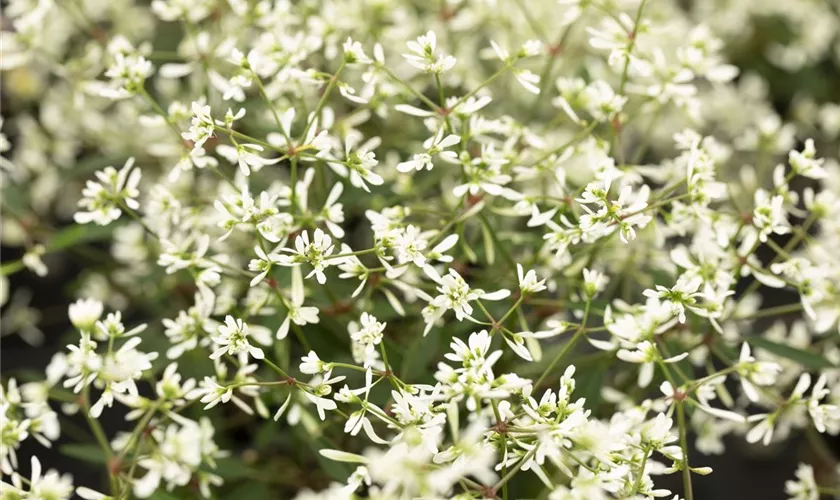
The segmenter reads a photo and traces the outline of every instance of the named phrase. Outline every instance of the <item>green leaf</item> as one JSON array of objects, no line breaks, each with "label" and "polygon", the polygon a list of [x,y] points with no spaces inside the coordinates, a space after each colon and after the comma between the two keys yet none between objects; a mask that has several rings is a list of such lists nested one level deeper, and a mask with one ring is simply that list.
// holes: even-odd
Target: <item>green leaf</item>
[{"label": "green leaf", "polygon": [[595,364],[591,369],[577,371],[575,375],[575,379],[577,383],[573,399],[584,398],[586,408],[594,411],[602,401],[601,391],[606,377],[606,364]]},{"label": "green leaf", "polygon": [[243,463],[241,457],[224,457],[216,460],[217,467],[215,469],[207,468],[207,471],[217,475],[228,481],[245,478],[258,476],[259,472]]},{"label": "green leaf", "polygon": [[101,448],[96,445],[88,444],[66,444],[59,447],[59,451],[63,454],[73,458],[96,464],[106,464],[107,461]]},{"label": "green leaf", "polygon": [[21,270],[25,267],[21,259],[15,261],[3,263],[0,267],[0,276],[7,276],[15,273]]},{"label": "green leaf", "polygon": [[263,499],[277,498],[276,495],[273,495],[269,488],[265,483],[258,481],[250,481],[238,486],[227,494],[224,498],[233,500],[248,499],[258,500]]},{"label": "green leaf", "polygon": [[778,356],[786,358],[796,362],[808,368],[814,369],[837,368],[834,364],[819,354],[771,341],[761,337],[753,337],[747,339],[748,343],[756,347],[758,347]]},{"label": "green leaf", "polygon": [[493,239],[491,232],[486,223],[482,220],[481,228],[482,232],[486,260],[489,265],[493,265],[495,261],[495,253]]},{"label": "green leaf", "polygon": [[59,250],[70,247],[74,245],[82,243],[109,239],[113,232],[115,226],[84,225],[75,224],[59,231],[53,236],[48,245],[48,250],[53,251]]},{"label": "green leaf", "polygon": [[159,489],[153,493],[149,498],[153,500],[176,500],[180,497],[178,497],[162,489]]}]

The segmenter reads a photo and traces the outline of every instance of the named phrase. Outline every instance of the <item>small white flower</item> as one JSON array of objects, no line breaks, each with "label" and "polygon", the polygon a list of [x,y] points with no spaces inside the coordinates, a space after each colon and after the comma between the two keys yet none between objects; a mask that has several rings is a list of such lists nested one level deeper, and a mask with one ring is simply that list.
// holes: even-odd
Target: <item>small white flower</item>
[{"label": "small white flower", "polygon": [[107,225],[120,217],[124,206],[134,211],[140,207],[136,198],[139,196],[138,186],[141,176],[140,168],[133,168],[135,158],[130,158],[119,171],[110,166],[95,174],[97,181],[88,180],[85,188],[82,192],[83,198],[77,203],[85,210],[74,213],[74,220],[81,224],[93,222],[99,225]]},{"label": "small white flower", "polygon": [[373,62],[364,52],[362,45],[358,41],[354,41],[349,36],[343,44],[343,50],[344,62],[349,65],[352,64],[370,64]]},{"label": "small white flower", "polygon": [[805,147],[802,152],[792,150],[789,154],[789,162],[794,173],[807,177],[815,179],[821,179],[827,176],[824,166],[825,159],[815,159],[816,151],[813,139],[806,139]]},{"label": "small white flower", "polygon": [[296,239],[294,249],[282,248],[283,251],[292,255],[280,259],[278,263],[282,265],[291,266],[297,265],[303,262],[307,262],[314,268],[305,278],[309,278],[314,274],[320,284],[326,283],[326,276],[323,271],[331,264],[329,258],[333,252],[334,246],[330,237],[319,228],[314,231],[311,243],[307,231],[302,232]]},{"label": "small white flower", "polygon": [[517,263],[516,265],[517,269],[517,274],[519,283],[519,287],[523,294],[530,294],[537,293],[546,289],[545,283],[547,279],[538,280],[535,270],[530,270],[525,274],[521,264]]},{"label": "small white flower", "polygon": [[238,355],[241,361],[245,363],[249,355],[257,359],[264,359],[264,352],[259,348],[251,345],[248,338],[250,334],[249,327],[242,319],[234,319],[232,315],[227,315],[224,323],[218,327],[218,334],[212,338],[213,342],[219,346],[210,356],[211,359],[219,359],[223,354]]},{"label": "small white flower", "polygon": [[436,34],[432,31],[430,31],[419,37],[414,41],[408,41],[406,44],[411,52],[410,54],[403,54],[403,56],[411,65],[428,73],[432,73],[439,74],[454,67],[456,60],[453,56],[442,54],[435,56],[436,42]]},{"label": "small white flower", "polygon": [[755,385],[764,386],[770,386],[774,384],[778,375],[781,370],[781,366],[774,362],[762,361],[758,361],[752,356],[749,344],[744,342],[741,349],[737,367],[737,371],[741,378],[741,384],[745,394],[751,401],[756,402],[759,400],[759,395]]},{"label": "small white flower", "polygon": [[596,297],[599,293],[603,291],[609,281],[608,277],[599,271],[586,268],[583,269],[584,287],[584,292],[589,299]]},{"label": "small white flower", "polygon": [[43,263],[42,257],[46,251],[46,249],[43,245],[39,244],[29,249],[24,255],[21,260],[25,267],[31,270],[40,277],[45,277],[48,273],[48,267]]}]

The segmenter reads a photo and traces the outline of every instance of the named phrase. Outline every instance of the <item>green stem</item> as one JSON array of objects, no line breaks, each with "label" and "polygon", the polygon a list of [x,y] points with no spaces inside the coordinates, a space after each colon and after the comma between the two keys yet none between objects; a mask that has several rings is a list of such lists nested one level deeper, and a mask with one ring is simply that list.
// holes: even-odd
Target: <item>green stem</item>
[{"label": "green stem", "polygon": [[691,472],[689,466],[687,436],[687,431],[685,419],[684,401],[677,401],[677,411],[679,431],[680,445],[683,451],[682,475],[685,500],[693,500],[693,492],[691,478]]},{"label": "green stem", "polygon": [[[439,96],[440,108],[442,109],[446,109],[444,89],[441,81],[439,73],[435,73],[434,77]],[[447,132],[451,134],[453,130],[448,114],[444,114],[444,121]]]},{"label": "green stem", "polygon": [[589,124],[585,128],[566,143],[546,153],[533,162],[533,165],[537,165],[544,161],[553,155],[561,152],[567,148],[586,138],[594,129],[599,124],[593,121]]},{"label": "green stem", "polygon": [[140,436],[147,427],[150,421],[163,402],[162,400],[158,400],[151,406],[149,408],[135,427],[128,440],[118,456],[120,460],[131,450],[139,441]]},{"label": "green stem", "polygon": [[742,320],[755,319],[765,317],[769,317],[802,311],[803,307],[800,301],[796,303],[790,304],[760,310],[748,315],[732,318],[736,320]]},{"label": "green stem", "polygon": [[638,35],[638,29],[646,2],[646,0],[642,0],[637,11],[634,23],[633,32],[627,48],[627,58],[622,73],[621,81],[618,94],[624,95],[624,90],[628,79],[630,62],[630,56],[635,46]]},{"label": "green stem", "polygon": [[293,156],[291,160],[291,194],[291,206],[290,208],[293,216],[296,212],[298,207],[297,202],[297,156]]},{"label": "green stem", "polygon": [[649,450],[645,447],[643,459],[637,476],[634,482],[633,488],[631,496],[634,496],[638,493],[644,473],[646,468],[646,464],[649,456]]},{"label": "green stem", "polygon": [[112,450],[102,427],[98,420],[94,419],[90,414],[90,386],[86,386],[83,391],[82,404],[84,412],[84,415],[98,443],[102,449],[108,460],[113,456]]},{"label": "green stem", "polygon": [[587,321],[590,309],[590,302],[587,302],[585,306],[584,315],[580,326],[569,341],[559,353],[555,357],[534,384],[534,388],[537,389],[557,365],[574,347],[578,341],[586,332],[585,326]]},{"label": "green stem", "polygon": [[335,74],[331,77],[328,85],[317,105],[312,115],[312,119],[309,120],[301,136],[300,142],[304,140],[309,130],[312,126],[315,120],[317,120],[321,111],[337,83],[341,73],[346,66],[346,62],[342,62]]},{"label": "green stem", "polygon": [[288,374],[282,369],[267,358],[264,358],[263,361],[276,372],[280,375],[287,378],[290,378]]},{"label": "green stem", "polygon": [[381,70],[393,80],[407,90],[413,95],[423,102],[432,110],[439,111],[439,106],[423,94],[415,89],[408,83],[406,81],[399,77],[386,67],[382,65],[377,65],[377,68]]},{"label": "green stem", "polygon": [[537,442],[531,450],[527,452],[525,456],[511,469],[501,478],[499,482],[494,485],[493,490],[497,490],[505,485],[524,465],[524,464],[534,456],[539,446],[539,442]]},{"label": "green stem", "polygon": [[278,128],[281,132],[286,140],[287,144],[290,148],[292,147],[291,140],[287,133],[283,127],[279,116],[273,104],[269,98],[262,82],[258,74],[251,67],[250,69],[254,80],[258,88],[260,94],[265,101],[271,113]]},{"label": "green stem", "polygon": [[545,32],[541,25],[537,21],[532,14],[527,8],[523,0],[515,0],[517,5],[522,12],[527,22],[536,35],[538,35],[543,42],[547,42],[547,37]]},{"label": "green stem", "polygon": [[[500,326],[503,325],[505,321],[521,304],[524,300],[525,296],[524,294],[520,294],[519,298],[517,300],[514,304],[503,316],[496,324]],[[496,328],[494,325],[494,331]]]},{"label": "green stem", "polygon": [[466,101],[466,100],[475,95],[482,89],[494,81],[499,77],[512,66],[512,62],[507,62],[504,66],[489,77],[465,95],[458,99],[452,107],[453,110]]}]

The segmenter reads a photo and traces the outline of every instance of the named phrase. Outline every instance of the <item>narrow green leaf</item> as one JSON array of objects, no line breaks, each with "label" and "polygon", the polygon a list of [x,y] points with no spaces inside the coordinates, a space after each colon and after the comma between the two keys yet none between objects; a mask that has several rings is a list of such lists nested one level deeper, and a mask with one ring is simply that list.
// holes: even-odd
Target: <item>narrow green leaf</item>
[{"label": "narrow green leaf", "polygon": [[754,346],[765,350],[775,355],[789,359],[798,363],[805,367],[813,369],[836,368],[834,364],[819,354],[771,341],[761,337],[753,337],[747,339],[748,343]]},{"label": "narrow green leaf", "polygon": [[259,472],[245,464],[241,457],[226,457],[215,460],[217,466],[215,469],[207,467],[207,471],[217,475],[228,481],[233,480],[257,476]]},{"label": "narrow green leaf", "polygon": [[495,251],[493,239],[491,232],[486,223],[485,224],[483,220],[481,226],[486,260],[489,265],[493,265],[495,261]]},{"label": "narrow green leaf", "polygon": [[104,454],[101,448],[96,445],[90,444],[66,444],[59,447],[59,451],[64,455],[91,463],[100,464],[106,464],[107,462]]},{"label": "narrow green leaf", "polygon": [[115,227],[114,225],[102,226],[89,224],[83,225],[74,224],[74,225],[61,229],[53,236],[48,245],[48,251],[54,251],[64,249],[81,243],[105,240],[110,238]]},{"label": "narrow green leaf", "polygon": [[276,494],[272,494],[271,490],[265,483],[258,481],[249,481],[238,486],[227,494],[224,498],[232,500],[246,499],[253,500],[257,500],[277,498]]},{"label": "narrow green leaf", "polygon": [[166,491],[161,488],[153,493],[149,498],[153,500],[176,500],[180,498]]},{"label": "narrow green leaf", "polygon": [[23,269],[25,264],[20,260],[16,260],[9,262],[3,263],[0,267],[0,276],[7,276],[15,273]]}]

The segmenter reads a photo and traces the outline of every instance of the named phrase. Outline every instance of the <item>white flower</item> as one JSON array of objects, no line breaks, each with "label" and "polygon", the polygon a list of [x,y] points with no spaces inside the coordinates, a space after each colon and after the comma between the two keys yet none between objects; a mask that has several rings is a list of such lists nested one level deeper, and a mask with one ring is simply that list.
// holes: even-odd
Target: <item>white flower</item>
[{"label": "white flower", "polygon": [[292,268],[291,302],[284,302],[288,309],[288,314],[276,332],[276,339],[282,339],[286,337],[292,322],[299,326],[303,326],[307,324],[317,324],[319,321],[319,310],[317,307],[303,306],[305,297],[303,281],[299,268]]},{"label": "white flower", "polygon": [[334,247],[332,243],[332,239],[319,228],[314,231],[311,243],[307,231],[302,232],[295,240],[295,249],[282,248],[282,250],[292,255],[281,259],[278,263],[282,265],[291,266],[306,262],[314,268],[305,278],[309,278],[314,274],[320,284],[326,283],[326,276],[323,271],[330,265],[329,257],[333,253]]},{"label": "white flower", "polygon": [[784,207],[784,197],[781,195],[772,195],[763,189],[759,189],[755,191],[754,200],[755,208],[754,208],[752,221],[755,227],[759,229],[759,237],[762,242],[766,241],[769,234],[773,233],[778,234],[786,234],[790,231],[790,227]]},{"label": "white flower", "polygon": [[371,64],[373,61],[365,54],[361,44],[357,41],[353,41],[349,36],[343,44],[344,58],[344,62],[347,64]]},{"label": "white flower", "polygon": [[301,358],[300,371],[305,374],[314,374],[329,373],[331,370],[331,365],[320,360],[320,359],[315,351],[310,351],[308,354]]},{"label": "white flower", "polygon": [[241,143],[234,146],[223,144],[216,147],[216,152],[232,163],[238,165],[243,175],[250,176],[251,170],[258,171],[264,166],[278,163],[280,158],[267,159],[254,152],[260,152],[264,151],[263,146],[257,144]]},{"label": "white flower", "polygon": [[787,480],[785,483],[785,492],[789,497],[790,500],[819,500],[820,494],[818,486],[815,479],[813,467],[807,464],[799,464],[795,474],[797,480]]},{"label": "white flower", "polygon": [[48,273],[48,269],[41,258],[47,250],[43,245],[39,244],[29,249],[24,255],[21,260],[24,266],[31,270],[40,277],[45,277]]},{"label": "white flower", "polygon": [[681,324],[686,322],[685,309],[698,310],[697,303],[697,298],[703,296],[698,290],[703,280],[696,276],[688,279],[680,277],[675,285],[670,289],[660,285],[656,285],[656,291],[648,289],[643,292],[646,297],[657,298],[661,299],[664,306],[669,306],[672,310],[672,314],[677,315]]},{"label": "white flower", "polygon": [[449,163],[455,163],[457,160],[457,153],[445,149],[460,143],[461,137],[457,135],[451,134],[444,137],[444,129],[442,126],[435,135],[427,139],[423,144],[425,152],[414,154],[412,160],[401,162],[396,167],[398,171],[406,173],[414,170],[419,171],[423,169],[432,170],[433,166],[432,158],[436,155],[441,159]]},{"label": "white flower", "polygon": [[826,387],[827,381],[827,377],[824,372],[819,378],[812,389],[812,393],[807,402],[808,411],[818,432],[823,433],[828,432],[835,435],[840,429],[840,406],[833,404],[821,404],[820,400],[829,395],[831,391]]},{"label": "white flower", "polygon": [[410,54],[403,54],[403,56],[411,65],[428,73],[432,73],[439,74],[454,67],[456,60],[453,56],[441,54],[435,57],[436,41],[436,34],[432,31],[430,31],[419,37],[414,41],[408,41],[406,44],[411,52]]},{"label": "white flower", "polygon": [[365,367],[369,367],[372,360],[371,354],[375,352],[376,346],[380,344],[383,338],[383,333],[386,323],[380,322],[373,315],[363,312],[360,318],[360,324],[351,321],[348,326],[348,330],[353,341],[364,346],[366,357]]},{"label": "white flower", "polygon": [[638,383],[640,387],[647,387],[653,379],[655,363],[660,361],[666,363],[676,363],[687,357],[689,353],[684,353],[668,358],[663,359],[660,354],[656,346],[650,342],[645,340],[639,343],[635,346],[635,350],[623,349],[619,349],[616,354],[619,359],[629,362],[642,364],[639,374]]},{"label": "white flower", "polygon": [[540,82],[540,76],[530,71],[517,68],[512,68],[512,71],[518,83],[526,90],[534,94],[539,94],[540,90],[539,86]]},{"label": "white flower", "polygon": [[412,262],[417,266],[421,268],[426,265],[426,258],[423,252],[427,248],[428,242],[423,236],[419,228],[410,224],[402,231],[396,234],[394,244],[398,259],[400,263]]},{"label": "white flower", "polygon": [[141,172],[139,168],[133,169],[134,158],[129,158],[122,168],[118,171],[110,166],[95,174],[98,182],[88,180],[82,193],[83,197],[77,204],[85,210],[74,213],[74,220],[81,224],[93,222],[100,225],[106,225],[118,219],[122,213],[124,206],[136,211],[139,207],[137,200],[139,193],[137,188],[141,177]]},{"label": "white flower", "polygon": [[789,162],[794,173],[807,177],[815,179],[821,179],[827,176],[824,166],[825,159],[815,159],[816,152],[813,140],[809,138],[806,141],[804,150],[800,152],[792,150],[789,154]]},{"label": "white flower", "polygon": [[583,269],[584,288],[584,292],[589,299],[593,298],[603,291],[609,281],[608,277],[599,271],[586,268]]},{"label": "white flower", "polygon": [[215,123],[211,115],[211,109],[209,105],[203,104],[203,102],[194,101],[191,105],[193,116],[188,132],[182,133],[183,139],[193,142],[193,150],[200,149],[206,141],[214,135],[215,129]]},{"label": "white flower", "polygon": [[519,287],[523,294],[530,294],[537,293],[546,289],[545,283],[547,279],[538,280],[538,279],[534,270],[530,270],[525,274],[521,264],[517,263],[516,265],[517,269],[517,274],[519,283]]},{"label": "white flower", "polygon": [[69,500],[72,496],[74,491],[72,478],[69,474],[61,475],[56,471],[51,469],[42,475],[42,468],[40,462],[34,455],[31,459],[31,474],[28,485],[29,491],[25,498],[29,499],[60,500]]},{"label": "white flower", "polygon": [[113,54],[113,61],[105,73],[106,77],[110,78],[110,86],[100,87],[99,94],[104,97],[114,99],[120,99],[143,92],[145,80],[152,74],[153,68],[151,62],[139,54],[118,52]]},{"label": "white flower", "polygon": [[264,354],[262,349],[252,346],[248,339],[250,333],[248,325],[242,319],[234,319],[232,315],[227,315],[225,319],[225,323],[218,327],[218,334],[212,338],[213,342],[220,346],[210,356],[211,359],[217,359],[226,354],[239,356],[241,362],[246,363],[248,355],[258,359],[264,359]]},{"label": "white flower", "polygon": [[267,254],[261,247],[257,246],[253,248],[258,258],[250,260],[248,267],[250,271],[258,272],[258,274],[250,281],[249,286],[253,287],[260,283],[268,274],[271,270],[273,265],[279,263],[282,259],[279,254],[271,253]]},{"label": "white flower", "polygon": [[339,175],[349,178],[352,185],[369,192],[368,183],[376,186],[384,184],[384,179],[378,174],[371,170],[378,164],[375,153],[364,148],[364,146],[355,151],[351,151],[351,146],[348,142],[345,147],[345,160],[342,162],[335,162],[331,161],[327,164]]},{"label": "white flower", "polygon": [[759,400],[759,395],[755,385],[764,386],[770,386],[774,384],[778,375],[781,370],[781,366],[776,363],[767,361],[758,361],[752,356],[749,344],[744,342],[741,349],[739,359],[737,365],[737,371],[741,378],[741,384],[745,394],[751,401],[756,402]]}]

